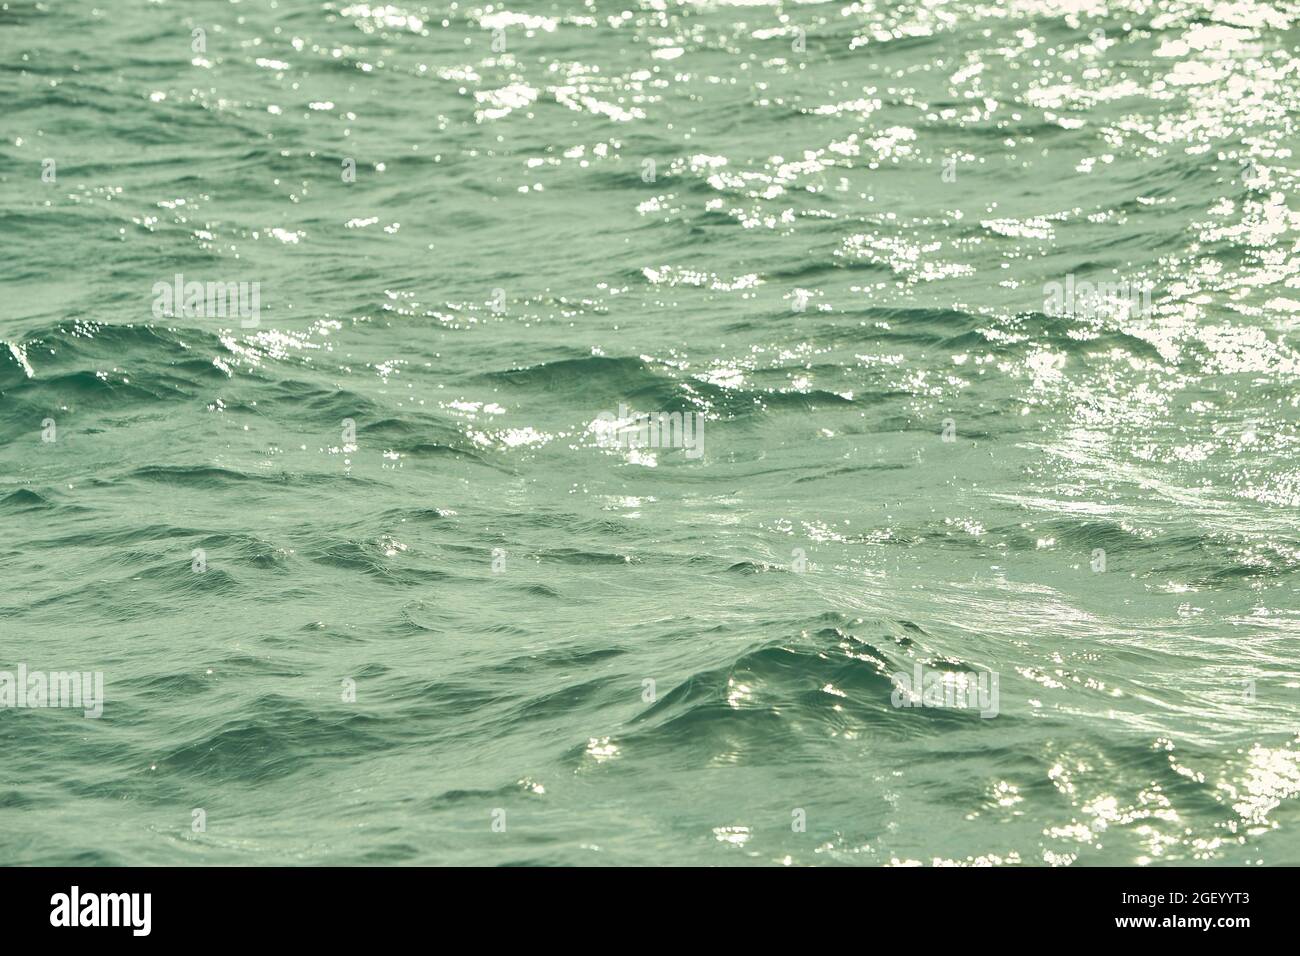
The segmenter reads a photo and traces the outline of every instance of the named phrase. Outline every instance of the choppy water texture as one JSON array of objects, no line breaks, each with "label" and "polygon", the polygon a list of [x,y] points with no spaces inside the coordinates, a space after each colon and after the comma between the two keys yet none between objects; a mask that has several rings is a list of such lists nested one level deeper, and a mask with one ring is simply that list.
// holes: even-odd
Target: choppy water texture
[{"label": "choppy water texture", "polygon": [[[5,238],[0,336],[0,669],[103,671],[108,702],[98,722],[66,710],[0,709],[0,860],[9,863],[1300,864],[1298,601],[1300,222],[1294,199],[1300,5],[1241,2],[558,2],[498,5],[6,1],[0,8],[0,230]],[[1000,675],[1000,713],[892,706],[893,675],[916,666]],[[619,408],[705,413],[705,455],[602,445],[599,416]],[[260,283],[260,326],[220,317],[155,319],[153,283],[186,280]],[[1152,308],[1048,314],[1043,287],[1068,278],[1152,284]]]}]

